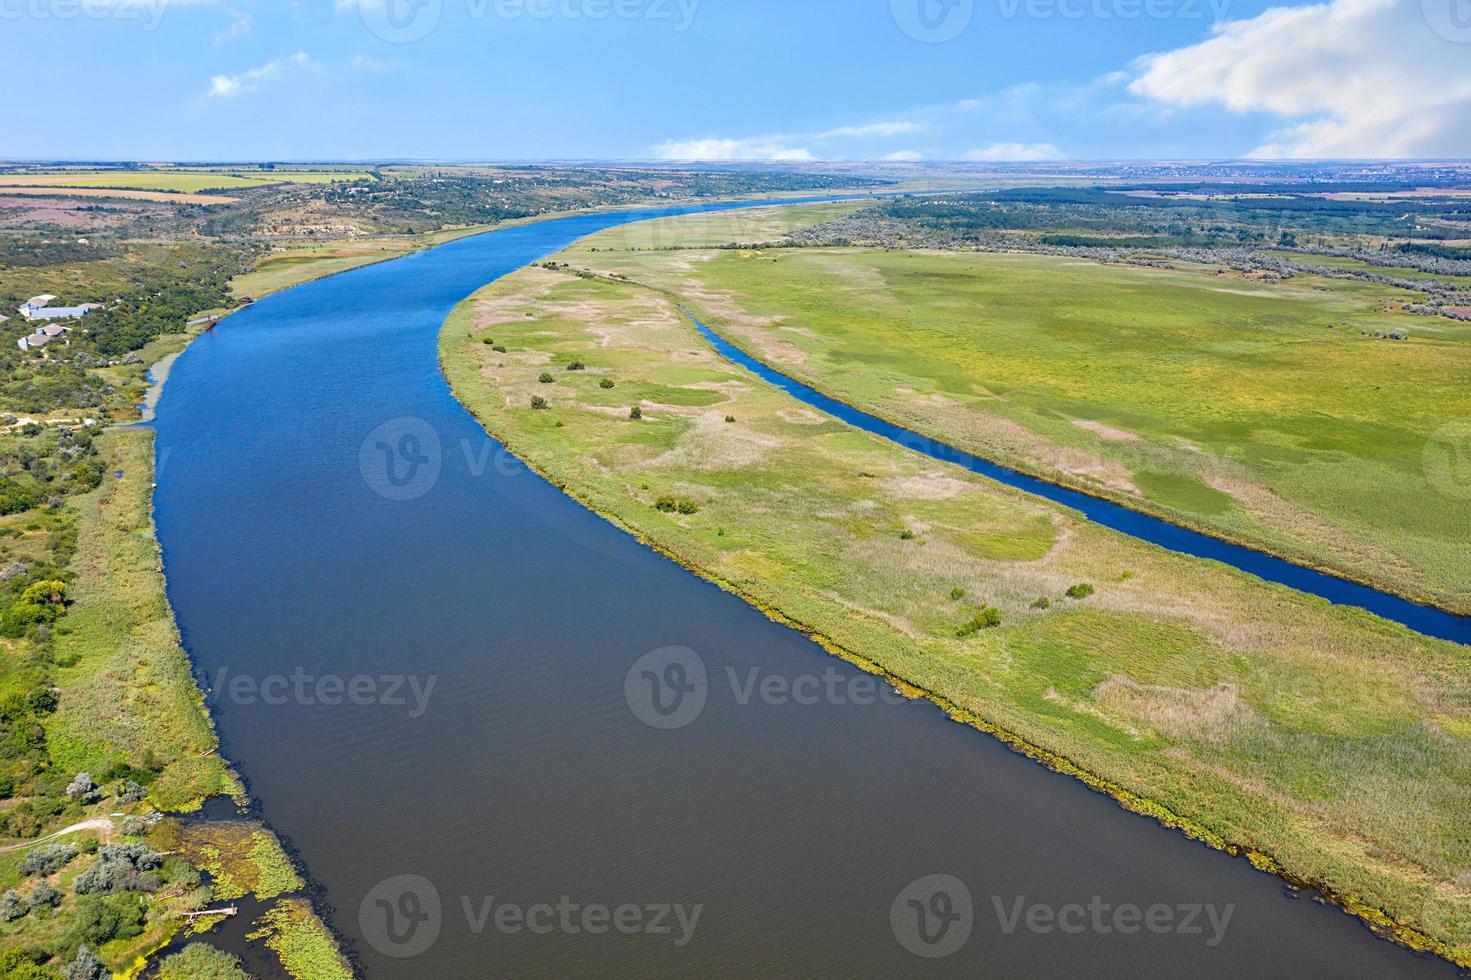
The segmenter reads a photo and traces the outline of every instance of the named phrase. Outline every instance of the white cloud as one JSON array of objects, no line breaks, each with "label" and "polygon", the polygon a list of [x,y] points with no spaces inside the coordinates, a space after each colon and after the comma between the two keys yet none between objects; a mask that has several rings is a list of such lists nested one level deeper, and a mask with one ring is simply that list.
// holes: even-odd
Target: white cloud
[{"label": "white cloud", "polygon": [[1255,18],[1218,24],[1215,36],[1200,44],[1140,59],[1131,93],[1181,108],[1220,105],[1236,113],[1266,112],[1287,123],[1251,153],[1261,157],[1447,157],[1471,155],[1471,58],[1465,45],[1455,43],[1433,30],[1420,0],[1333,0],[1324,4],[1293,8],[1273,7]]},{"label": "white cloud", "polygon": [[994,162],[1026,162],[1064,159],[1064,156],[1058,148],[1050,143],[1000,142],[969,150],[963,154],[963,159],[969,161]]},{"label": "white cloud", "polygon": [[284,58],[272,60],[261,66],[233,75],[217,75],[212,77],[208,97],[230,98],[257,90],[263,83],[277,79],[288,67],[311,68],[315,65],[305,52],[299,51],[294,54]]},{"label": "white cloud", "polygon": [[213,39],[213,44],[217,47],[229,41],[249,34],[253,26],[251,14],[232,10],[233,21],[226,30],[216,32]]},{"label": "white cloud", "polygon": [[917,151],[909,150],[901,150],[886,155],[883,159],[889,162],[918,162],[923,160],[923,155]]},{"label": "white cloud", "polygon": [[809,150],[788,144],[784,137],[773,136],[741,139],[722,139],[668,140],[654,149],[658,159],[694,162],[719,161],[772,161],[787,162],[810,161],[816,159]]},{"label": "white cloud", "polygon": [[911,121],[887,121],[854,126],[845,126],[815,134],[815,139],[886,137],[921,132],[928,128],[926,123]]}]

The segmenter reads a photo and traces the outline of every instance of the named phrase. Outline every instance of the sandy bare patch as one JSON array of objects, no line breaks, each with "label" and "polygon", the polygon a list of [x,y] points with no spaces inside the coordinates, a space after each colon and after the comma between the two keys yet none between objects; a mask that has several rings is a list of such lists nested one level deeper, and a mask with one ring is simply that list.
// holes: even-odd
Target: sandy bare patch
[{"label": "sandy bare patch", "polygon": [[1229,737],[1254,720],[1255,713],[1239,699],[1239,685],[1225,683],[1204,690],[1140,684],[1125,676],[1111,675],[1093,690],[1093,699],[1101,705],[1141,720],[1163,733],[1174,736]]},{"label": "sandy bare patch", "polygon": [[1140,441],[1140,437],[1133,433],[1090,420],[1080,419],[1070,419],[1071,423],[1077,427],[1093,433],[1108,441],[1127,442],[1135,442]]},{"label": "sandy bare patch", "polygon": [[737,469],[757,463],[771,451],[781,446],[782,440],[776,437],[762,435],[725,422],[723,413],[707,411],[691,417],[692,427],[679,437],[674,447],[653,460],[651,465],[701,471]]},{"label": "sandy bare patch", "polygon": [[919,499],[934,500],[951,498],[963,493],[979,489],[972,481],[956,478],[937,471],[933,471],[923,474],[885,479],[881,485],[886,492],[898,498],[912,500]]}]

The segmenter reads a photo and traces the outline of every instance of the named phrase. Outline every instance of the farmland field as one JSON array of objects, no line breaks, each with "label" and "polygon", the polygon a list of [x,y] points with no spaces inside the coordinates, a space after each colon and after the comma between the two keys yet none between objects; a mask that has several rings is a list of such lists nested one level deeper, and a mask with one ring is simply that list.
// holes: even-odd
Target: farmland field
[{"label": "farmland field", "polygon": [[372,175],[362,172],[332,171],[208,170],[147,169],[137,170],[22,172],[0,173],[0,187],[32,187],[124,189],[191,194],[206,191],[236,189],[283,183],[327,183],[337,181],[372,180]]}]

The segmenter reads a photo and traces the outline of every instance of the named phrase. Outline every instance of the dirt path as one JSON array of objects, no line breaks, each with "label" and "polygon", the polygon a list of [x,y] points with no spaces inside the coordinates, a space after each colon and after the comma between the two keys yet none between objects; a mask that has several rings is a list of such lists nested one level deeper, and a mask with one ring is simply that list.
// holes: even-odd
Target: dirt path
[{"label": "dirt path", "polygon": [[0,847],[0,854],[53,842],[64,836],[85,830],[101,830],[105,832],[111,832],[113,824],[111,818],[95,818],[71,825],[47,836],[31,841]]}]

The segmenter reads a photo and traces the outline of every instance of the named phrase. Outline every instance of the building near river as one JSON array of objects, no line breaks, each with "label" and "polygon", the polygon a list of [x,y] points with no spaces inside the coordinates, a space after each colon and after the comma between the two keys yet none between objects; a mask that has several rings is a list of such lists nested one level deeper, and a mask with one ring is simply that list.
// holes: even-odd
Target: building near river
[{"label": "building near river", "polygon": [[53,307],[48,305],[57,298],[51,294],[40,294],[29,299],[18,308],[20,313],[26,320],[77,319],[100,307],[99,303],[90,303],[72,307]]}]

